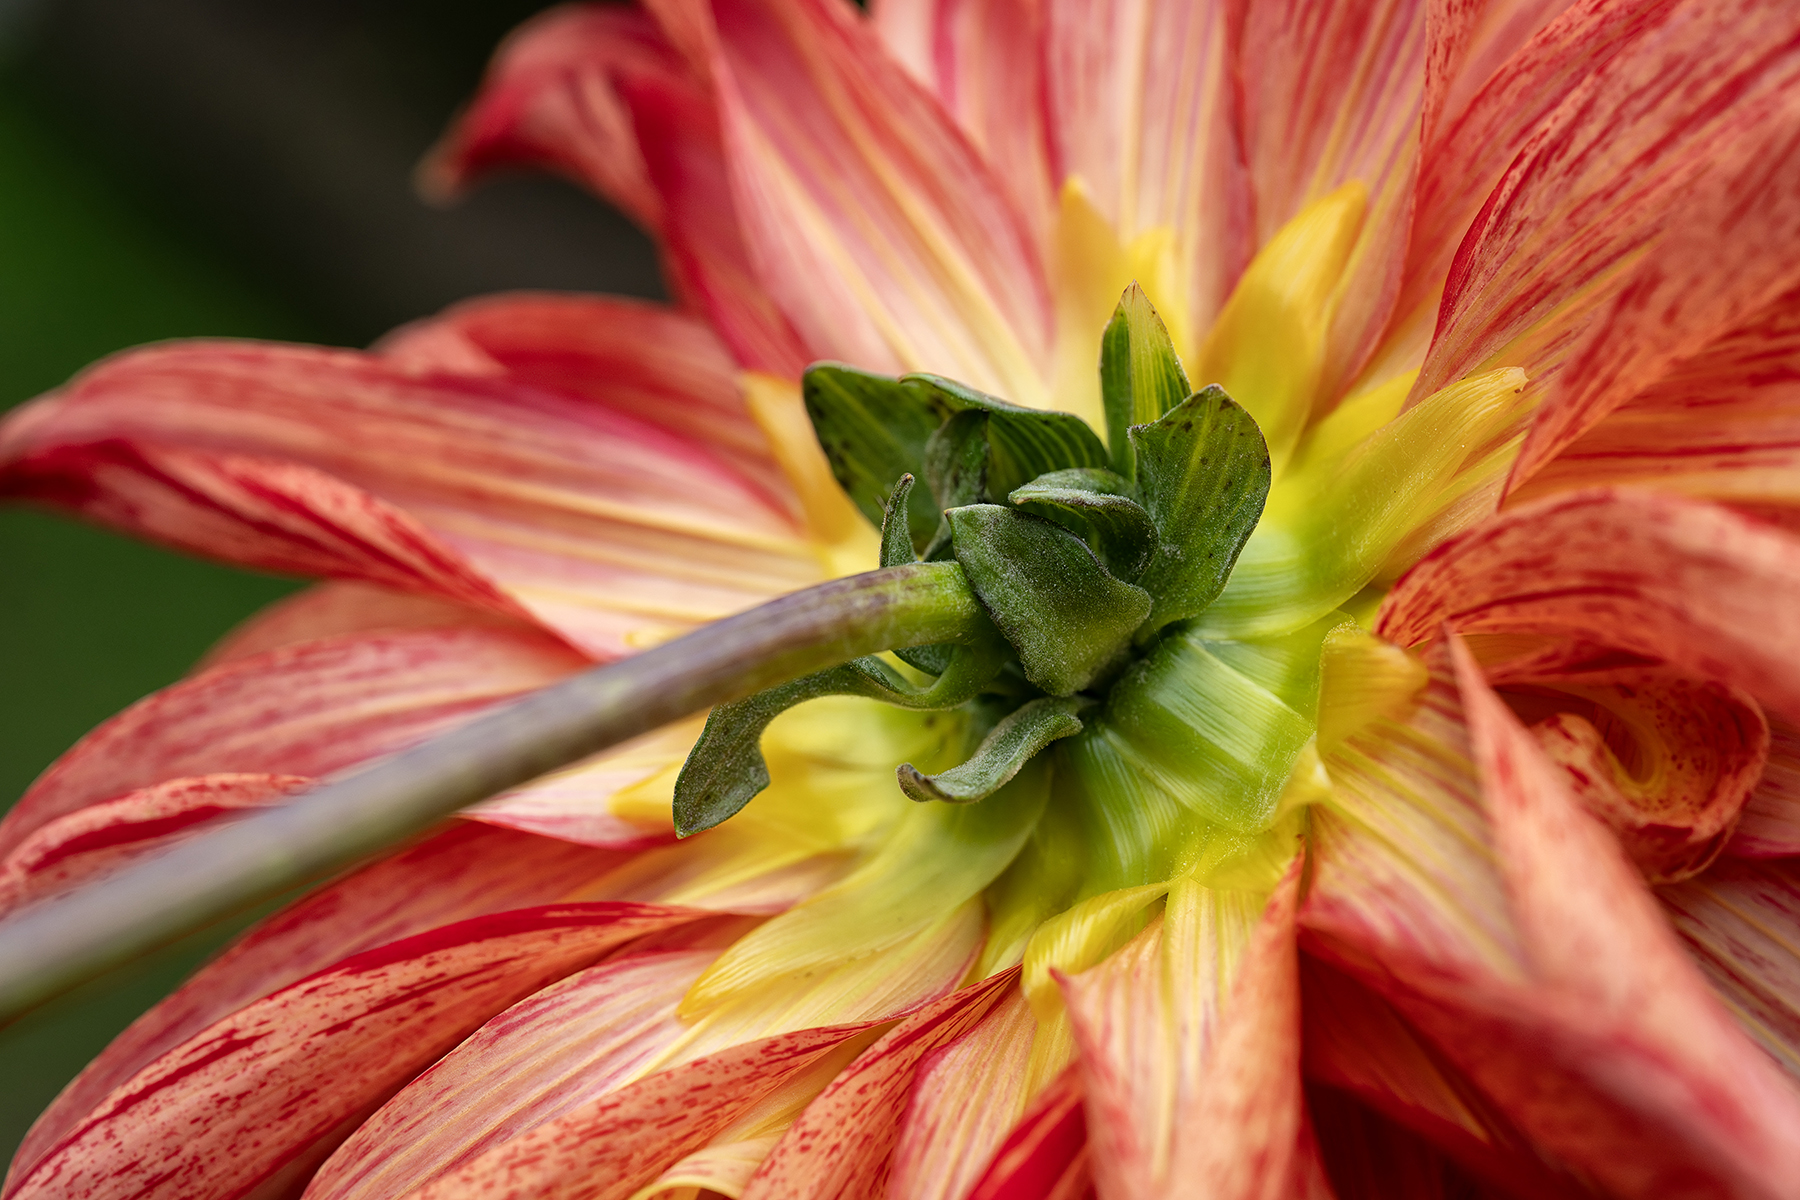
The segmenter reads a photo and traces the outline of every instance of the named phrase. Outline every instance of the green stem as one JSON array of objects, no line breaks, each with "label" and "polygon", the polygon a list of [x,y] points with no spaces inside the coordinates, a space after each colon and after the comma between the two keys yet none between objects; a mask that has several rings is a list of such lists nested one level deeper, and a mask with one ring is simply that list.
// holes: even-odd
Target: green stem
[{"label": "green stem", "polygon": [[117,965],[236,911],[347,866],[429,828],[464,807],[692,713],[879,650],[973,639],[991,627],[955,562],[900,566],[834,581],[781,598],[620,662],[587,671],[276,808],[241,817],[68,896],[43,904],[0,924],[0,1024]]}]

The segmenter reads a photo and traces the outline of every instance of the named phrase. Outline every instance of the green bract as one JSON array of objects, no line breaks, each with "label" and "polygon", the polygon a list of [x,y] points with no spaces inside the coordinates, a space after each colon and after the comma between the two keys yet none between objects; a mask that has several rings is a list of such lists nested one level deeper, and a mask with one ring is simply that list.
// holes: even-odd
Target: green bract
[{"label": "green bract", "polygon": [[[817,363],[804,375],[804,401],[834,475],[862,512],[882,527],[881,566],[954,562],[993,625],[972,644],[910,647],[899,660],[936,681],[916,683],[879,658],[864,658],[715,709],[676,784],[676,829],[687,835],[731,817],[769,782],[758,739],[779,712],[818,695],[853,693],[912,708],[961,708],[967,716],[965,762],[932,775],[901,764],[900,787],[916,801],[983,802],[1051,748],[1053,790],[1078,792],[1052,805],[1039,841],[1066,825],[1063,858],[1091,858],[1060,889],[1082,876],[1120,886],[1187,853],[1174,825],[1253,834],[1272,820],[1280,790],[1313,732],[1321,639],[1335,623],[1329,620],[1264,643],[1207,642],[1191,628],[1222,590],[1263,509],[1270,485],[1270,458],[1256,422],[1216,385],[1193,392],[1161,321],[1135,285],[1123,299],[1102,340],[1101,379],[1110,446],[1074,415],[1022,408],[935,375],[882,376],[835,363]],[[1085,827],[1113,850],[1080,851]]]}]

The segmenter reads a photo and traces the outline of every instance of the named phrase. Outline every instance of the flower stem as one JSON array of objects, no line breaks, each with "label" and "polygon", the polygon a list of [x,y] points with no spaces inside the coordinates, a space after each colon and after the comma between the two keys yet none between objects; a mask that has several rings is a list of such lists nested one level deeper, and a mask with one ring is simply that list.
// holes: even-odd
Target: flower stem
[{"label": "flower stem", "polygon": [[628,659],[582,673],[274,809],[239,817],[147,861],[0,923],[0,1024],[84,981],[243,908],[329,874],[415,835],[471,804],[684,716],[879,650],[971,640],[991,627],[956,562],[899,566],[842,579],[789,595]]}]

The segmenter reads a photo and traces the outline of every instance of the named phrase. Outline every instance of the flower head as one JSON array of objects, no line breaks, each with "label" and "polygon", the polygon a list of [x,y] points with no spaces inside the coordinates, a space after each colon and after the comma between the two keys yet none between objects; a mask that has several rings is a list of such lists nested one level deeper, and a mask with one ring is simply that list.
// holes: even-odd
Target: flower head
[{"label": "flower head", "polygon": [[553,10],[514,36],[424,176],[449,191],[489,166],[526,162],[576,175],[659,235],[679,308],[547,294],[480,299],[396,332],[370,352],[186,342],[115,357],[0,425],[0,487],[194,552],[330,580],[237,630],[192,677],[122,713],[60,759],[0,826],[0,902],[18,908],[100,874],[227,811],[268,804],[594,662],[621,658],[814,582],[881,564],[966,587],[952,637],[800,678],[564,769],[314,893],[256,928],[125,1033],[51,1106],[14,1160],[7,1196],[885,1196],[903,1198],[1412,1195],[1792,1196],[1800,1160],[1800,540],[1800,389],[1800,12],[1780,2],[885,0],[868,17],[833,0],[659,0]]}]

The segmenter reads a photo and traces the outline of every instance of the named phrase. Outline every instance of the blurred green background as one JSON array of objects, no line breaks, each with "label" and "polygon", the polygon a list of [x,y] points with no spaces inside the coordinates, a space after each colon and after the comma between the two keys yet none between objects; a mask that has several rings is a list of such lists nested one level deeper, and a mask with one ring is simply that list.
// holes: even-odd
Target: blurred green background
[{"label": "blurred green background", "polygon": [[[554,179],[501,179],[447,212],[423,207],[408,184],[412,166],[476,82],[493,43],[540,4],[301,0],[0,0],[0,409],[54,387],[91,360],[128,345],[177,336],[226,335],[355,345],[461,297],[515,286],[658,294],[654,251],[620,216]],[[10,805],[41,769],[89,729],[138,698],[178,678],[216,637],[249,614],[299,585],[173,555],[37,511],[0,507],[0,804]],[[39,1110],[115,1034],[244,923],[209,931],[0,1032],[0,1158],[7,1158]]]}]

